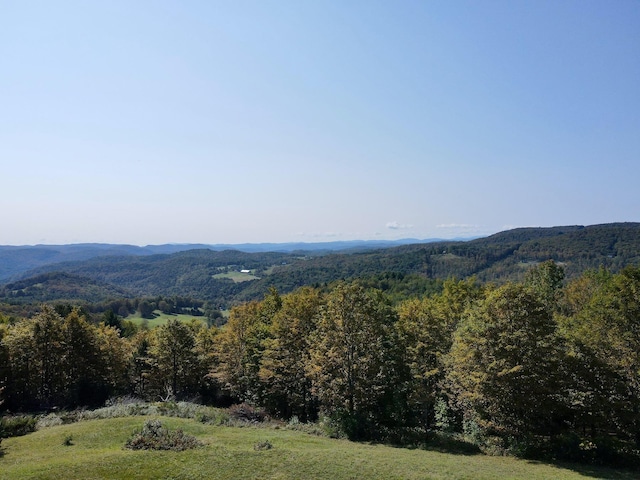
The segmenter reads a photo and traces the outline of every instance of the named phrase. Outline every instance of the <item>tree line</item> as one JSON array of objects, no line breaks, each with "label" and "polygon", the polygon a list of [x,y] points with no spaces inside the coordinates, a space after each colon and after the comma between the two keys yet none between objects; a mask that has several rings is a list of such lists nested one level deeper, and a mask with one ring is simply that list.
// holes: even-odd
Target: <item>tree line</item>
[{"label": "tree line", "polygon": [[220,406],[243,402],[259,407],[278,417],[312,421],[322,417],[329,419],[351,438],[412,441],[442,432],[458,432],[488,448],[534,451],[538,455],[561,455],[576,460],[633,455],[640,447],[640,268],[630,267],[614,274],[604,270],[590,271],[566,283],[562,267],[550,261],[532,268],[522,282],[497,286],[480,284],[473,279],[445,281],[439,292],[392,304],[381,291],[357,282],[339,282],[324,290],[304,287],[282,296],[274,288],[260,301],[252,301],[233,307],[227,324],[221,327],[174,321],[152,330],[140,330],[125,338],[115,326],[91,323],[77,308],[62,314],[47,306],[30,319],[0,323],[0,389],[4,408],[14,411],[101,404],[110,396],[128,394],[151,400],[195,398]]}]

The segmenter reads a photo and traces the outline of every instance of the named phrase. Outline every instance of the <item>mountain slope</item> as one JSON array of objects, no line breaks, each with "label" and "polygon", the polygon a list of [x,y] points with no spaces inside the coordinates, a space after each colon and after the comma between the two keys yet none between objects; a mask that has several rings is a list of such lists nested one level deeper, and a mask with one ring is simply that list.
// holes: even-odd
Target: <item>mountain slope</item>
[{"label": "mountain slope", "polygon": [[38,303],[61,300],[95,303],[105,301],[112,298],[132,298],[133,294],[125,289],[103,283],[90,278],[80,276],[62,272],[53,272],[38,275],[0,287],[0,298],[11,303]]},{"label": "mountain slope", "polygon": [[13,280],[26,272],[50,265],[64,262],[83,261],[98,257],[125,256],[144,256],[162,254],[172,254],[185,251],[204,249],[218,252],[232,250],[248,253],[267,253],[272,252],[287,253],[322,254],[341,251],[346,252],[363,251],[391,247],[400,245],[432,242],[436,239],[419,240],[415,239],[401,239],[392,241],[377,240],[367,241],[343,241],[312,243],[297,242],[293,243],[227,244],[176,244],[150,245],[142,247],[130,245],[98,244],[43,245],[29,246],[0,246],[0,282]]},{"label": "mountain slope", "polygon": [[[569,278],[579,275],[583,270],[604,267],[617,271],[627,265],[640,265],[640,223],[619,223],[583,227],[521,228],[466,242],[456,241],[409,245],[350,253],[333,253],[319,256],[299,255],[288,253],[249,253],[234,251],[192,250],[166,255],[126,256],[104,256],[78,262],[68,262],[44,266],[30,272],[30,276],[55,271],[61,271],[113,285],[139,296],[150,295],[182,295],[211,301],[219,305],[261,297],[272,286],[284,293],[304,285],[324,284],[340,279],[367,278],[382,274],[411,275],[432,279],[465,278],[474,275],[481,281],[502,282],[521,279],[528,268],[536,263],[550,259],[562,264]],[[237,283],[229,273],[249,270],[255,279]]]}]

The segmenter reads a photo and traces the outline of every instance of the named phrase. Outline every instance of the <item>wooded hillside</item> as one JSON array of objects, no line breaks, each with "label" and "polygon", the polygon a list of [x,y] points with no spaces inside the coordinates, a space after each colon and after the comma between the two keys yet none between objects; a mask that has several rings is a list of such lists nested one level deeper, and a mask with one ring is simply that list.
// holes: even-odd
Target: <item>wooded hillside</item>
[{"label": "wooded hillside", "polygon": [[[285,253],[248,253],[237,251],[192,250],[170,254],[138,256],[101,256],[86,260],[51,264],[22,274],[23,282],[10,282],[0,289],[0,302],[19,303],[47,300],[106,300],[119,291],[124,296],[180,295],[206,300],[217,306],[227,307],[239,302],[260,298],[273,287],[283,294],[305,285],[321,286],[337,280],[362,279],[383,290],[392,290],[398,300],[415,294],[433,291],[435,281],[453,277],[463,279],[474,275],[479,281],[501,283],[521,280],[530,267],[550,259],[562,265],[568,278],[574,278],[586,270],[604,267],[615,273],[627,265],[640,265],[640,223],[621,223],[582,227],[522,228],[503,232],[484,238],[468,241],[426,243],[348,253],[313,254],[309,252]],[[30,277],[53,272],[63,272],[72,275],[66,279],[77,286],[83,282],[72,277],[79,276],[96,282],[88,293],[76,288],[63,289],[60,284],[63,278],[56,277],[57,299],[50,294],[44,299],[33,285],[42,284],[43,277],[26,280]],[[240,282],[223,273],[249,270],[253,278]],[[105,285],[101,294],[97,284]]]}]

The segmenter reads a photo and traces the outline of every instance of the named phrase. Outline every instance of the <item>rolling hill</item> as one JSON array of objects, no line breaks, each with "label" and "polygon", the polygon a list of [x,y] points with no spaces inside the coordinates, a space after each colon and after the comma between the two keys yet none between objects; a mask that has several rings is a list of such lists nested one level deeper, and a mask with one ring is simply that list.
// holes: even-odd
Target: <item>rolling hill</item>
[{"label": "rolling hill", "polygon": [[[62,288],[61,283],[68,282],[77,287],[84,281],[96,291],[86,294],[85,298],[108,298],[114,295],[152,296],[159,295],[181,295],[210,301],[221,306],[260,297],[272,286],[285,293],[303,285],[320,285],[341,279],[372,278],[392,274],[396,280],[409,276],[425,280],[424,289],[430,288],[427,280],[476,276],[480,281],[501,283],[522,278],[528,268],[539,262],[551,259],[563,265],[568,278],[575,277],[588,269],[607,268],[615,272],[627,265],[640,265],[640,223],[615,223],[590,226],[573,226],[542,228],[521,228],[470,241],[446,241],[324,254],[273,252],[250,253],[233,250],[215,251],[208,249],[189,250],[168,254],[122,255],[103,255],[87,259],[48,264],[22,273],[22,280],[54,272],[63,272],[72,276],[55,278],[60,299],[79,298],[76,288]],[[42,301],[42,296],[28,295],[34,289],[16,288],[16,281],[0,289],[0,300],[14,302]],[[255,279],[237,282],[223,273],[249,271]],[[16,290],[24,293],[17,297]]]}]

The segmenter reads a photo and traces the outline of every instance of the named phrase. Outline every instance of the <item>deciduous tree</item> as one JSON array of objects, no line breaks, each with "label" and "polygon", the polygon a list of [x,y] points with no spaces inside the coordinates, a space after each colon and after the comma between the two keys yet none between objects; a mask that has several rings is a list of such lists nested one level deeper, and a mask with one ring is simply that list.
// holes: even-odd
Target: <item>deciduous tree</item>
[{"label": "deciduous tree", "polygon": [[563,352],[556,330],[556,324],[543,301],[527,288],[521,285],[508,284],[488,294],[478,307],[473,308],[457,329],[448,360],[448,381],[458,406],[464,412],[466,420],[473,420],[488,433],[520,437],[530,434],[547,434],[553,430],[556,416],[561,409],[563,396],[561,388],[560,368]]},{"label": "deciduous tree", "polygon": [[259,374],[261,380],[265,386],[265,403],[273,412],[286,417],[296,415],[304,421],[315,416],[317,406],[311,391],[311,382],[307,370],[307,366],[310,360],[310,337],[316,326],[316,320],[322,301],[319,291],[309,288],[302,288],[284,297],[270,325],[270,335],[264,342],[264,349]]},{"label": "deciduous tree", "polygon": [[155,361],[156,368],[154,372],[155,380],[160,382],[166,389],[171,388],[171,393],[179,398],[189,394],[196,393],[203,375],[198,360],[198,356],[196,351],[195,332],[190,326],[174,319],[170,319],[166,324],[154,330],[152,342],[149,352]]},{"label": "deciduous tree", "polygon": [[402,377],[398,348],[399,344],[394,326],[396,318],[395,313],[386,302],[379,291],[365,290],[361,285],[340,283],[328,295],[326,304],[321,310],[317,329],[314,335],[309,372],[313,380],[314,393],[319,397],[323,409],[340,419],[347,433],[354,438],[372,436],[376,430],[393,423],[393,418],[404,400],[400,386]]}]

